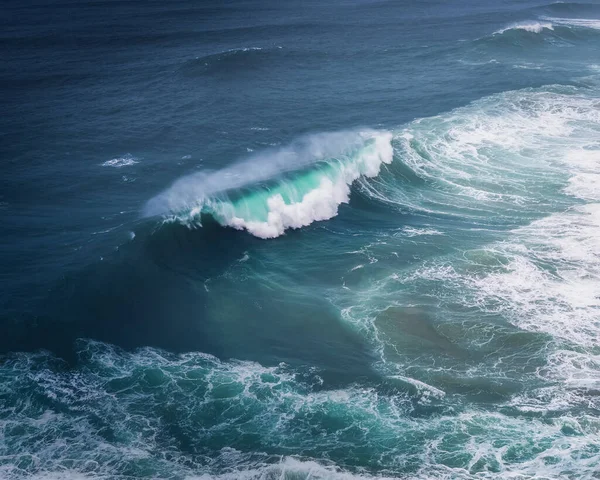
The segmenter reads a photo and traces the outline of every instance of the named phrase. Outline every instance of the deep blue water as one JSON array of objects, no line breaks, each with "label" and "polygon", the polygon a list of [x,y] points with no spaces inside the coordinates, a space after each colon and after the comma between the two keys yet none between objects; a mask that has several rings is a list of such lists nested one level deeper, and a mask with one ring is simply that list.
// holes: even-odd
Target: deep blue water
[{"label": "deep blue water", "polygon": [[505,1],[224,1],[38,1],[4,2],[0,19],[0,217],[0,478],[83,479],[169,478],[268,479],[382,478],[423,479],[600,479],[600,3]]}]

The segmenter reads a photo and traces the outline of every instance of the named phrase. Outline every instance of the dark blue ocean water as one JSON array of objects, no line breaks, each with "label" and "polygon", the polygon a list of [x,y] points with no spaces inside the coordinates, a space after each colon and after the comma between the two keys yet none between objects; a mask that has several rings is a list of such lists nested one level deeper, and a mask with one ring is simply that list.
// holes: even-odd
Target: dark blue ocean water
[{"label": "dark blue ocean water", "polygon": [[3,2],[0,22],[0,478],[83,479],[169,478],[268,479],[382,478],[423,479],[600,479],[600,3],[529,1],[183,1],[22,1]]}]

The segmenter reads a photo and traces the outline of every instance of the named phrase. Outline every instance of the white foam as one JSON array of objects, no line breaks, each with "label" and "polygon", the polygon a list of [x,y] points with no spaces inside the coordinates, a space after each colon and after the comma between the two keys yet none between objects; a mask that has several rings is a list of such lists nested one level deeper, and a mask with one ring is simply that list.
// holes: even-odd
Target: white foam
[{"label": "white foam", "polygon": [[29,479],[34,480],[95,480],[107,478],[104,475],[100,476],[92,474],[79,472],[71,469],[65,469],[60,471],[52,472],[41,472],[28,476]]},{"label": "white foam", "polygon": [[527,62],[527,63],[514,64],[513,67],[514,68],[529,70],[539,70],[543,68],[543,64],[539,64],[531,63]]},{"label": "white foam", "polygon": [[227,52],[235,53],[240,52],[256,51],[260,51],[264,49],[260,47],[243,47],[241,48],[236,48],[227,50]]},{"label": "white foam", "polygon": [[579,198],[590,201],[600,201],[600,150],[597,145],[595,149],[582,149],[572,150],[566,153],[564,161],[565,165],[575,169],[574,175],[569,180],[569,184],[564,192]]},{"label": "white foam", "polygon": [[306,194],[300,202],[286,204],[282,196],[278,194],[268,199],[268,220],[264,222],[258,222],[237,217],[233,217],[227,220],[228,225],[240,230],[244,229],[260,238],[274,238],[283,234],[286,229],[291,228],[297,229],[310,224],[315,221],[327,220],[337,215],[339,205],[349,202],[350,191],[349,186],[343,181],[334,182],[327,178],[323,178],[319,187]]},{"label": "white foam", "polygon": [[[544,91],[530,89],[493,95],[443,115],[414,121],[396,134],[396,155],[417,175],[434,187],[427,197],[390,184],[381,183],[368,192],[381,201],[423,211],[453,215],[488,218],[492,215],[510,215],[519,211],[528,212],[532,204],[548,204],[548,196],[557,197],[556,192],[548,192],[548,184],[565,182],[565,159],[570,153],[574,155],[584,139],[593,139],[595,134],[594,125],[600,122],[600,112],[594,98],[575,94],[569,87],[552,87]],[[582,161],[592,162],[591,144]],[[594,190],[592,177],[587,177],[588,191]]]},{"label": "white foam", "polygon": [[557,26],[573,27],[580,28],[584,28],[597,30],[600,29],[600,19],[569,18],[542,17],[543,19],[552,23]]},{"label": "white foam", "polygon": [[[591,408],[600,408],[599,390],[600,346],[600,146],[598,142],[600,111],[597,97],[573,88],[556,86],[494,95],[445,114],[412,122],[397,134],[396,155],[431,187],[424,196],[420,190],[411,196],[390,186],[385,194],[382,188],[377,198],[416,209],[454,214],[457,207],[468,213],[457,216],[463,219],[501,217],[518,224],[532,215],[546,216],[525,226],[501,233],[502,240],[447,258],[429,259],[411,269],[402,266],[393,274],[371,283],[364,292],[353,291],[342,312],[343,318],[370,329],[375,342],[386,336],[372,322],[382,304],[403,304],[402,292],[425,291],[445,305],[467,307],[466,312],[480,312],[483,318],[504,319],[519,329],[545,334],[535,338],[548,339],[545,354],[547,363],[535,372],[544,389],[529,389],[508,401],[512,408],[525,412],[566,412],[580,406],[586,419]],[[567,454],[557,456],[556,468],[543,465],[543,456],[534,456],[519,469],[508,465],[504,473],[549,472],[547,478],[559,478],[565,465],[571,464]],[[386,368],[397,357],[393,346],[381,350]],[[593,434],[588,430],[581,444],[571,443],[573,450],[590,444]],[[455,470],[448,478],[460,478]],[[473,239],[473,229],[464,232]],[[585,468],[593,468],[592,459]],[[472,477],[464,470],[464,478]]]},{"label": "white foam", "polygon": [[[528,330],[547,332],[553,336],[590,348],[600,345],[600,203],[575,207],[564,213],[554,214],[515,231],[509,241],[498,247],[510,260],[505,272],[490,275],[473,281],[484,301],[495,303],[508,314],[515,324]],[[553,269],[548,269],[545,265],[551,265]]]},{"label": "white foam", "polygon": [[401,231],[401,235],[408,237],[422,236],[426,236],[443,235],[443,232],[433,228],[418,228],[406,226]]},{"label": "white foam", "polygon": [[[69,414],[40,412],[38,403],[25,398],[17,411],[4,410],[21,433],[9,443],[0,435],[0,454],[5,458],[31,458],[34,462],[0,467],[1,478],[78,479],[116,478],[126,469],[133,471],[140,467],[157,479],[166,476],[193,479],[317,479],[354,480],[399,475],[406,479],[449,478],[520,478],[537,474],[559,479],[564,472],[577,466],[584,474],[594,470],[600,460],[597,455],[580,455],[598,444],[599,419],[593,417],[536,419],[474,409],[429,416],[411,415],[412,401],[398,390],[385,394],[379,388],[351,385],[343,389],[319,388],[323,381],[315,372],[297,374],[285,364],[269,368],[250,361],[221,361],[210,355],[199,353],[173,355],[147,347],[131,354],[101,343],[88,341],[81,344],[85,367],[76,371],[53,370],[49,354],[22,354],[12,363],[13,375],[4,378],[3,391],[22,390],[50,398],[57,409]],[[165,419],[153,414],[167,401],[176,406],[181,427],[197,445],[209,445],[210,441],[249,432],[258,437],[266,452],[296,451],[308,438],[319,458],[269,454],[259,451],[239,451],[227,446],[197,459],[173,447],[165,457]],[[429,403],[445,398],[444,391],[402,374],[399,380],[413,384]],[[377,453],[368,463],[379,475],[375,477],[360,468],[352,468],[356,448]],[[98,430],[98,418],[108,420],[115,434],[106,439]],[[577,433],[576,437],[564,435],[562,429],[566,426]],[[406,465],[419,465],[418,472],[406,473]],[[515,462],[513,453],[524,451],[524,457]],[[0,421],[0,431],[5,432],[7,419]],[[214,416],[215,408],[227,414]],[[337,463],[326,457],[342,457]],[[545,462],[551,456],[557,461]]]},{"label": "white foam", "polygon": [[327,465],[321,464],[315,461],[306,460],[302,460],[287,456],[282,458],[280,462],[273,464],[222,474],[214,475],[206,474],[198,476],[192,476],[186,477],[186,480],[262,480],[272,479],[285,480],[359,480],[363,479],[392,480],[392,477],[378,476],[372,476],[368,474],[363,474],[359,475],[348,472],[334,465]]},{"label": "white foam", "polygon": [[104,162],[101,165],[107,167],[120,168],[133,165],[139,163],[138,159],[130,154],[127,154],[122,157],[118,157]]},{"label": "white foam", "polygon": [[336,181],[324,176],[319,187],[305,194],[300,202],[287,204],[281,195],[277,194],[268,199],[268,218],[266,222],[259,222],[249,221],[235,216],[228,221],[228,225],[238,229],[245,229],[254,235],[261,238],[274,238],[283,234],[286,229],[290,228],[297,229],[308,225],[316,221],[327,220],[337,215],[339,206],[344,203],[348,203],[350,196],[350,185],[363,174],[368,177],[373,177],[378,175],[382,164],[391,162],[393,155],[391,144],[391,134],[377,136],[377,144],[375,153],[365,155],[360,159],[359,164],[349,163],[343,167],[342,175]]},{"label": "white foam", "polygon": [[565,191],[570,194],[586,200],[591,200],[600,201],[600,174],[592,173],[586,173],[584,174],[577,174],[569,179],[569,185]]}]

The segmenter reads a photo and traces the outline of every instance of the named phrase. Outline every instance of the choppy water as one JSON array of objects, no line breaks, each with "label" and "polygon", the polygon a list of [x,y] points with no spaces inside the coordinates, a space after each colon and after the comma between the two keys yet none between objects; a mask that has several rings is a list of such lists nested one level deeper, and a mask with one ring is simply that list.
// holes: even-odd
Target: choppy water
[{"label": "choppy water", "polygon": [[225,2],[27,2],[5,4],[2,25],[0,243],[0,477],[53,479],[198,478],[235,479],[397,478],[408,479],[600,479],[600,3],[491,2]]}]

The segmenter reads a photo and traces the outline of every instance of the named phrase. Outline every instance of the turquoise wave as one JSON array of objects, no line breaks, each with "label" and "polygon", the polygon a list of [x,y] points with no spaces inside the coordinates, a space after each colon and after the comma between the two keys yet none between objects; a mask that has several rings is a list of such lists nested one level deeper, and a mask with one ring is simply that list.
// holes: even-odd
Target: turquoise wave
[{"label": "turquoise wave", "polygon": [[182,179],[174,184],[170,189],[150,201],[145,212],[150,215],[159,213],[186,223],[199,223],[202,214],[210,215],[222,225],[245,230],[259,238],[272,238],[280,236],[289,228],[298,228],[336,216],[340,205],[349,201],[351,184],[361,177],[374,177],[378,175],[382,165],[391,163],[393,158],[392,134],[388,132],[362,131],[315,135],[300,143],[262,156],[256,156],[237,166],[209,174],[196,175]]}]

